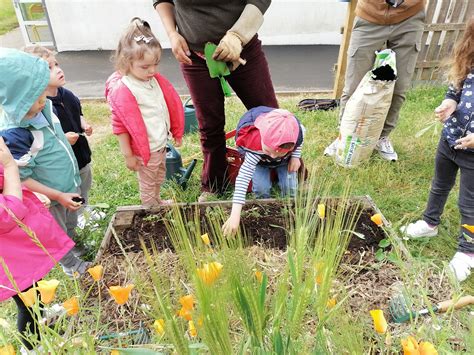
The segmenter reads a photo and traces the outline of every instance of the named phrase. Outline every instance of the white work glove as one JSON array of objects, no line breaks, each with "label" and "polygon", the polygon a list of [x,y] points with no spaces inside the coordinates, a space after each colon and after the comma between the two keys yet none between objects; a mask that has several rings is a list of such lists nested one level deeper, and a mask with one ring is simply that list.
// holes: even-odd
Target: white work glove
[{"label": "white work glove", "polygon": [[255,35],[263,23],[263,14],[255,5],[247,4],[239,18],[232,27],[221,40],[213,56],[214,59],[229,62],[239,62],[243,64],[245,62],[240,57],[242,49]]}]

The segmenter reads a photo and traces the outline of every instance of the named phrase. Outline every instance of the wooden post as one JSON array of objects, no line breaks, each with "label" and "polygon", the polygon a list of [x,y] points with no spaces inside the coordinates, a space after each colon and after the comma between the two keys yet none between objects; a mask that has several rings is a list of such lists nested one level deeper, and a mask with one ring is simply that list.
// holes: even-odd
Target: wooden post
[{"label": "wooden post", "polygon": [[357,0],[351,0],[349,4],[345,22],[343,30],[343,38],[341,43],[339,52],[334,85],[333,92],[333,98],[338,99],[341,97],[344,85],[347,62],[347,52],[349,45],[352,32],[353,24],[355,16],[355,9],[357,4]]}]

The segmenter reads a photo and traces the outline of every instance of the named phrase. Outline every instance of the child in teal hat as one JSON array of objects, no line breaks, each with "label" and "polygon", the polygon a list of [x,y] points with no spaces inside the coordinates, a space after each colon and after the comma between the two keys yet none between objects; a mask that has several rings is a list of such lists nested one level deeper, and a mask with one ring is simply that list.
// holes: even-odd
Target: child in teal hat
[{"label": "child in teal hat", "polygon": [[[50,72],[47,62],[42,59],[14,49],[0,48],[0,133],[19,167],[20,177],[24,186],[33,191],[47,196],[51,201],[50,212],[61,227],[72,238],[76,237],[75,230],[77,223],[77,216],[76,212],[80,207],[80,196],[77,192],[80,182],[79,171],[74,154],[65,136],[58,119],[53,113],[51,101],[46,98],[45,90],[50,80]],[[85,272],[89,264],[78,258],[73,250],[64,256],[60,262],[67,276],[73,276],[76,272],[80,274]]]}]

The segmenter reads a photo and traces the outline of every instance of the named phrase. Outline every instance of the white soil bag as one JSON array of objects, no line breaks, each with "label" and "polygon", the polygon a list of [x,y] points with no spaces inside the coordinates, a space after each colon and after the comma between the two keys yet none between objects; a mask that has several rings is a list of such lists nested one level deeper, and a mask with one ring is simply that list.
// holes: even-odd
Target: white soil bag
[{"label": "white soil bag", "polygon": [[366,74],[348,101],[346,105],[340,125],[340,131],[335,159],[338,164],[347,167],[355,167],[370,157],[383,129],[384,123],[391,104],[396,77],[396,65],[395,52],[389,49],[376,52],[376,58],[373,69]]}]

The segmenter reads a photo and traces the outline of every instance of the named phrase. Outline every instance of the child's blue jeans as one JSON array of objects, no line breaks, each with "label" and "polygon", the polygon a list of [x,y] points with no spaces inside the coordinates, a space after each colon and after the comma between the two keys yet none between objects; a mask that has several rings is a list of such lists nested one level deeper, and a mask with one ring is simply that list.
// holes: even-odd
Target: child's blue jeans
[{"label": "child's blue jeans", "polygon": [[278,177],[278,183],[282,196],[288,196],[293,197],[295,196],[298,184],[297,174],[296,172],[288,173],[288,163],[274,168],[265,167],[261,165],[257,165],[252,179],[253,188],[251,189],[257,198],[269,198],[272,185],[271,178],[271,169],[275,169]]}]

